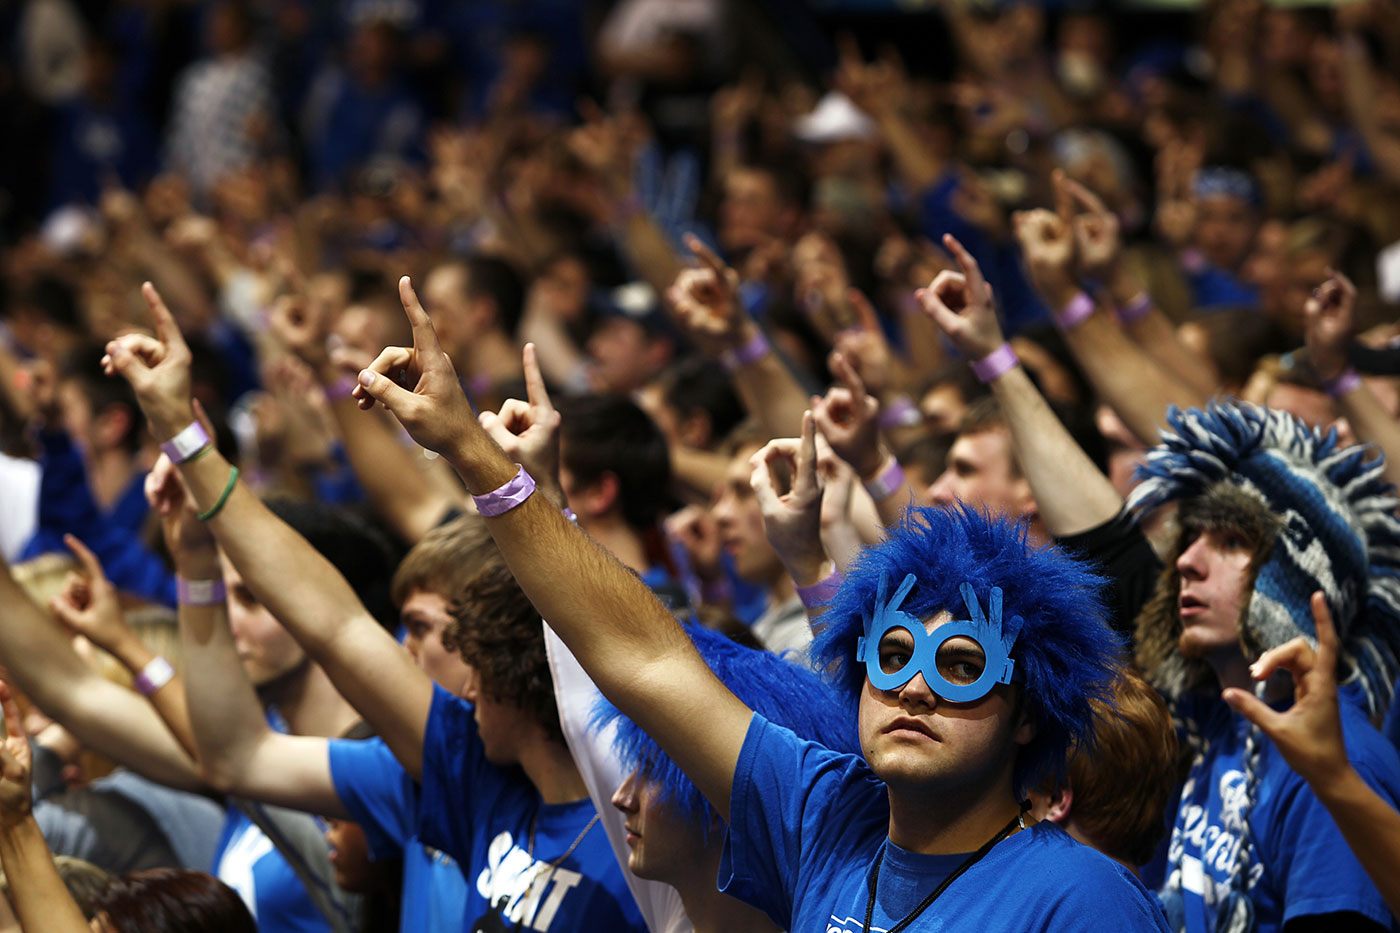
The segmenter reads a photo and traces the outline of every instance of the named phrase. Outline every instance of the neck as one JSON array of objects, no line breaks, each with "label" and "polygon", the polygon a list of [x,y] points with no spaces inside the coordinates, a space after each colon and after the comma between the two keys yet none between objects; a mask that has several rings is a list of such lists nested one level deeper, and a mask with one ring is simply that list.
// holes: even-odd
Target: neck
[{"label": "neck", "polygon": [[1214,655],[1206,659],[1219,681],[1221,689],[1234,687],[1253,693],[1256,682],[1250,675],[1249,664],[1239,650],[1231,651]]},{"label": "neck", "polygon": [[901,793],[892,788],[888,789],[890,805],[890,842],[915,853],[943,855],[977,851],[1019,813],[1019,806],[1010,792],[1010,781],[1008,773],[1004,789],[989,793],[984,786],[970,786],[953,790],[943,789],[912,794]]},{"label": "neck", "polygon": [[338,737],[352,727],[360,718],[351,705],[336,691],[329,678],[320,667],[308,661],[297,670],[260,689],[260,694],[265,703],[275,705],[293,734],[326,737]]},{"label": "neck", "polygon": [[522,743],[518,763],[537,790],[544,804],[560,804],[574,802],[588,797],[587,788],[567,748],[562,741],[557,741],[536,733]]},{"label": "neck", "polygon": [[515,344],[496,328],[474,336],[461,354],[466,365],[466,372],[473,375],[484,373],[491,376],[495,382],[504,382],[521,375],[521,356]]},{"label": "neck", "polygon": [[686,915],[690,920],[696,933],[778,933],[779,928],[762,912],[718,891],[715,886],[719,869],[720,851],[719,847],[709,847],[695,861],[693,870],[671,882],[680,895]]},{"label": "neck", "polygon": [[137,470],[137,466],[133,457],[123,450],[113,449],[90,454],[87,465],[90,488],[99,507],[105,510],[112,507],[129,486]]},{"label": "neck", "polygon": [[628,568],[639,574],[643,574],[650,569],[641,535],[627,524],[615,510],[600,516],[580,517],[580,525],[590,536]]}]

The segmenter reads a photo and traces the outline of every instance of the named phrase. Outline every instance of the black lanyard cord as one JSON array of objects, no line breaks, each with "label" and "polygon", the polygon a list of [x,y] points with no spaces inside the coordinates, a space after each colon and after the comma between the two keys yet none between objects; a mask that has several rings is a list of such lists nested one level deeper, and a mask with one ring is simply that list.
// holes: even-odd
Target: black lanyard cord
[{"label": "black lanyard cord", "polygon": [[[928,908],[958,878],[979,861],[997,845],[1023,824],[1023,815],[1027,807],[1023,802],[1021,811],[993,837],[969,857],[903,919],[886,933],[899,933],[904,930]],[[862,933],[870,933],[880,868],[886,845],[882,845],[874,860],[868,885],[868,902]]]}]

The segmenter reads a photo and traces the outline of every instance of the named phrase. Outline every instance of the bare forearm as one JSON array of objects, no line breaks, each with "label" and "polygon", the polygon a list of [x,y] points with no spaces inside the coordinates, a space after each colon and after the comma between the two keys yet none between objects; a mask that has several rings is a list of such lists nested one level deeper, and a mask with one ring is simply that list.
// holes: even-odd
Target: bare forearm
[{"label": "bare forearm", "polygon": [[407,542],[415,542],[435,526],[455,503],[435,489],[424,475],[415,454],[402,444],[390,421],[380,412],[361,413],[353,399],[341,399],[330,405],[333,417],[340,430],[342,443],[355,475],[379,515]]},{"label": "bare forearm", "polygon": [[[401,762],[415,777],[420,769],[423,734],[432,696],[431,682],[362,605],[352,587],[324,557],[239,482],[209,525],[223,552],[235,566],[252,592],[325,671],[340,694],[384,737]],[[216,453],[181,464],[182,476],[198,508],[208,510],[221,497],[229,476],[229,465]]]},{"label": "bare forearm", "polygon": [[1059,420],[1021,367],[1016,365],[992,382],[991,387],[1007,423],[1019,465],[1031,487],[1039,515],[1050,534],[1059,537],[1080,533],[1112,519],[1121,509],[1122,501],[1107,478],[1101,473]]},{"label": "bare forearm", "polygon": [[0,861],[3,865],[14,907],[22,928],[29,933],[88,933],[90,926],[64,884],[36,822],[30,815],[16,822],[0,826]]},{"label": "bare forearm", "polygon": [[658,295],[664,295],[683,267],[662,230],[645,211],[637,210],[623,221],[621,236],[627,255],[645,280],[655,289]]},{"label": "bare forearm", "polygon": [[1376,793],[1349,765],[1344,771],[1312,784],[1313,790],[1332,816],[1343,836],[1393,913],[1400,915],[1400,814]]},{"label": "bare forearm", "polygon": [[1078,326],[1066,332],[1063,337],[1096,390],[1119,415],[1134,434],[1146,444],[1155,442],[1168,410],[1173,404],[1183,408],[1203,405],[1207,399],[1204,395],[1174,379],[1124,333],[1121,327],[1100,308]]},{"label": "bare forearm", "polygon": [[792,437],[800,434],[802,418],[810,403],[808,396],[793,374],[776,354],[769,353],[755,362],[737,367],[733,374],[734,386],[746,410],[758,419],[764,431],[771,437]]},{"label": "bare forearm", "polygon": [[709,502],[713,491],[723,480],[729,459],[708,451],[679,444],[671,448],[671,463],[675,485],[679,486],[678,495],[684,500],[690,502]]},{"label": "bare forearm", "polygon": [[191,756],[183,750],[154,708],[136,693],[104,679],[89,668],[53,622],[31,602],[12,580],[7,569],[0,573],[0,661],[21,690],[50,716],[68,728],[84,745],[158,782],[185,789],[202,789],[203,785]]}]

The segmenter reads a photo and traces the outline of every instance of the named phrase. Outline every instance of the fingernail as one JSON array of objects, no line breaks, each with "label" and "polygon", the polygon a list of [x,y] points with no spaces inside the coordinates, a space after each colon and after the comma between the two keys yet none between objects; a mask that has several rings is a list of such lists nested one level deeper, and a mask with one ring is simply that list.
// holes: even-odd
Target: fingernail
[{"label": "fingernail", "polygon": [[374,375],[368,368],[360,371],[358,378],[358,380],[361,386],[368,388],[372,385],[374,379]]}]

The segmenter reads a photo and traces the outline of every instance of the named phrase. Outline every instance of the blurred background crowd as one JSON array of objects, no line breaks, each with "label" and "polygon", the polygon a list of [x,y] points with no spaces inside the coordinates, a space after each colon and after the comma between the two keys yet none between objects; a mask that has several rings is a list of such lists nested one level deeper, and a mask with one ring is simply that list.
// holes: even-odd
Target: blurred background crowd
[{"label": "blurred background crowd", "polygon": [[[1352,361],[1391,417],[1400,413],[1400,366],[1389,357],[1400,293],[1400,3],[1380,0],[1317,7],[1217,0],[1187,6],[1015,0],[895,4],[806,0],[284,0],[9,0],[0,14],[0,424],[0,551],[41,600],[79,628],[86,598],[64,535],[84,541],[125,601],[169,630],[176,585],[141,487],[158,451],[125,382],[101,375],[102,347],[116,334],[152,326],[139,284],[155,282],[194,352],[195,393],[245,480],[262,495],[345,505],[378,526],[389,552],[401,554],[468,500],[456,477],[382,415],[362,415],[349,395],[355,373],[385,346],[411,342],[396,283],[410,275],[475,408],[490,412],[523,393],[521,347],[531,341],[562,416],[562,486],[582,525],[658,590],[720,629],[752,629],[769,648],[806,636],[790,573],[768,543],[750,485],[749,455],[773,437],[795,437],[813,394],[823,438],[823,535],[836,565],[878,531],[877,506],[861,488],[892,454],[921,502],[966,501],[1033,517],[1035,508],[1005,436],[977,430],[986,392],[914,295],[953,263],[941,239],[951,232],[976,259],[994,292],[1007,336],[1048,402],[1123,495],[1170,402],[1234,394],[1352,434],[1305,347],[1305,302],[1337,270],[1355,285]],[[1055,259],[1029,253],[1016,213],[1038,208],[1092,215],[1115,233],[1107,254],[1075,258],[1074,277],[1124,310],[1150,295],[1151,314],[1122,325],[1167,377],[1115,364],[1112,342],[1072,346],[1056,327]],[[743,323],[676,314],[673,285],[698,255],[725,272]],[[840,429],[878,401],[880,448]],[[753,370],[769,346],[782,374]]]}]

